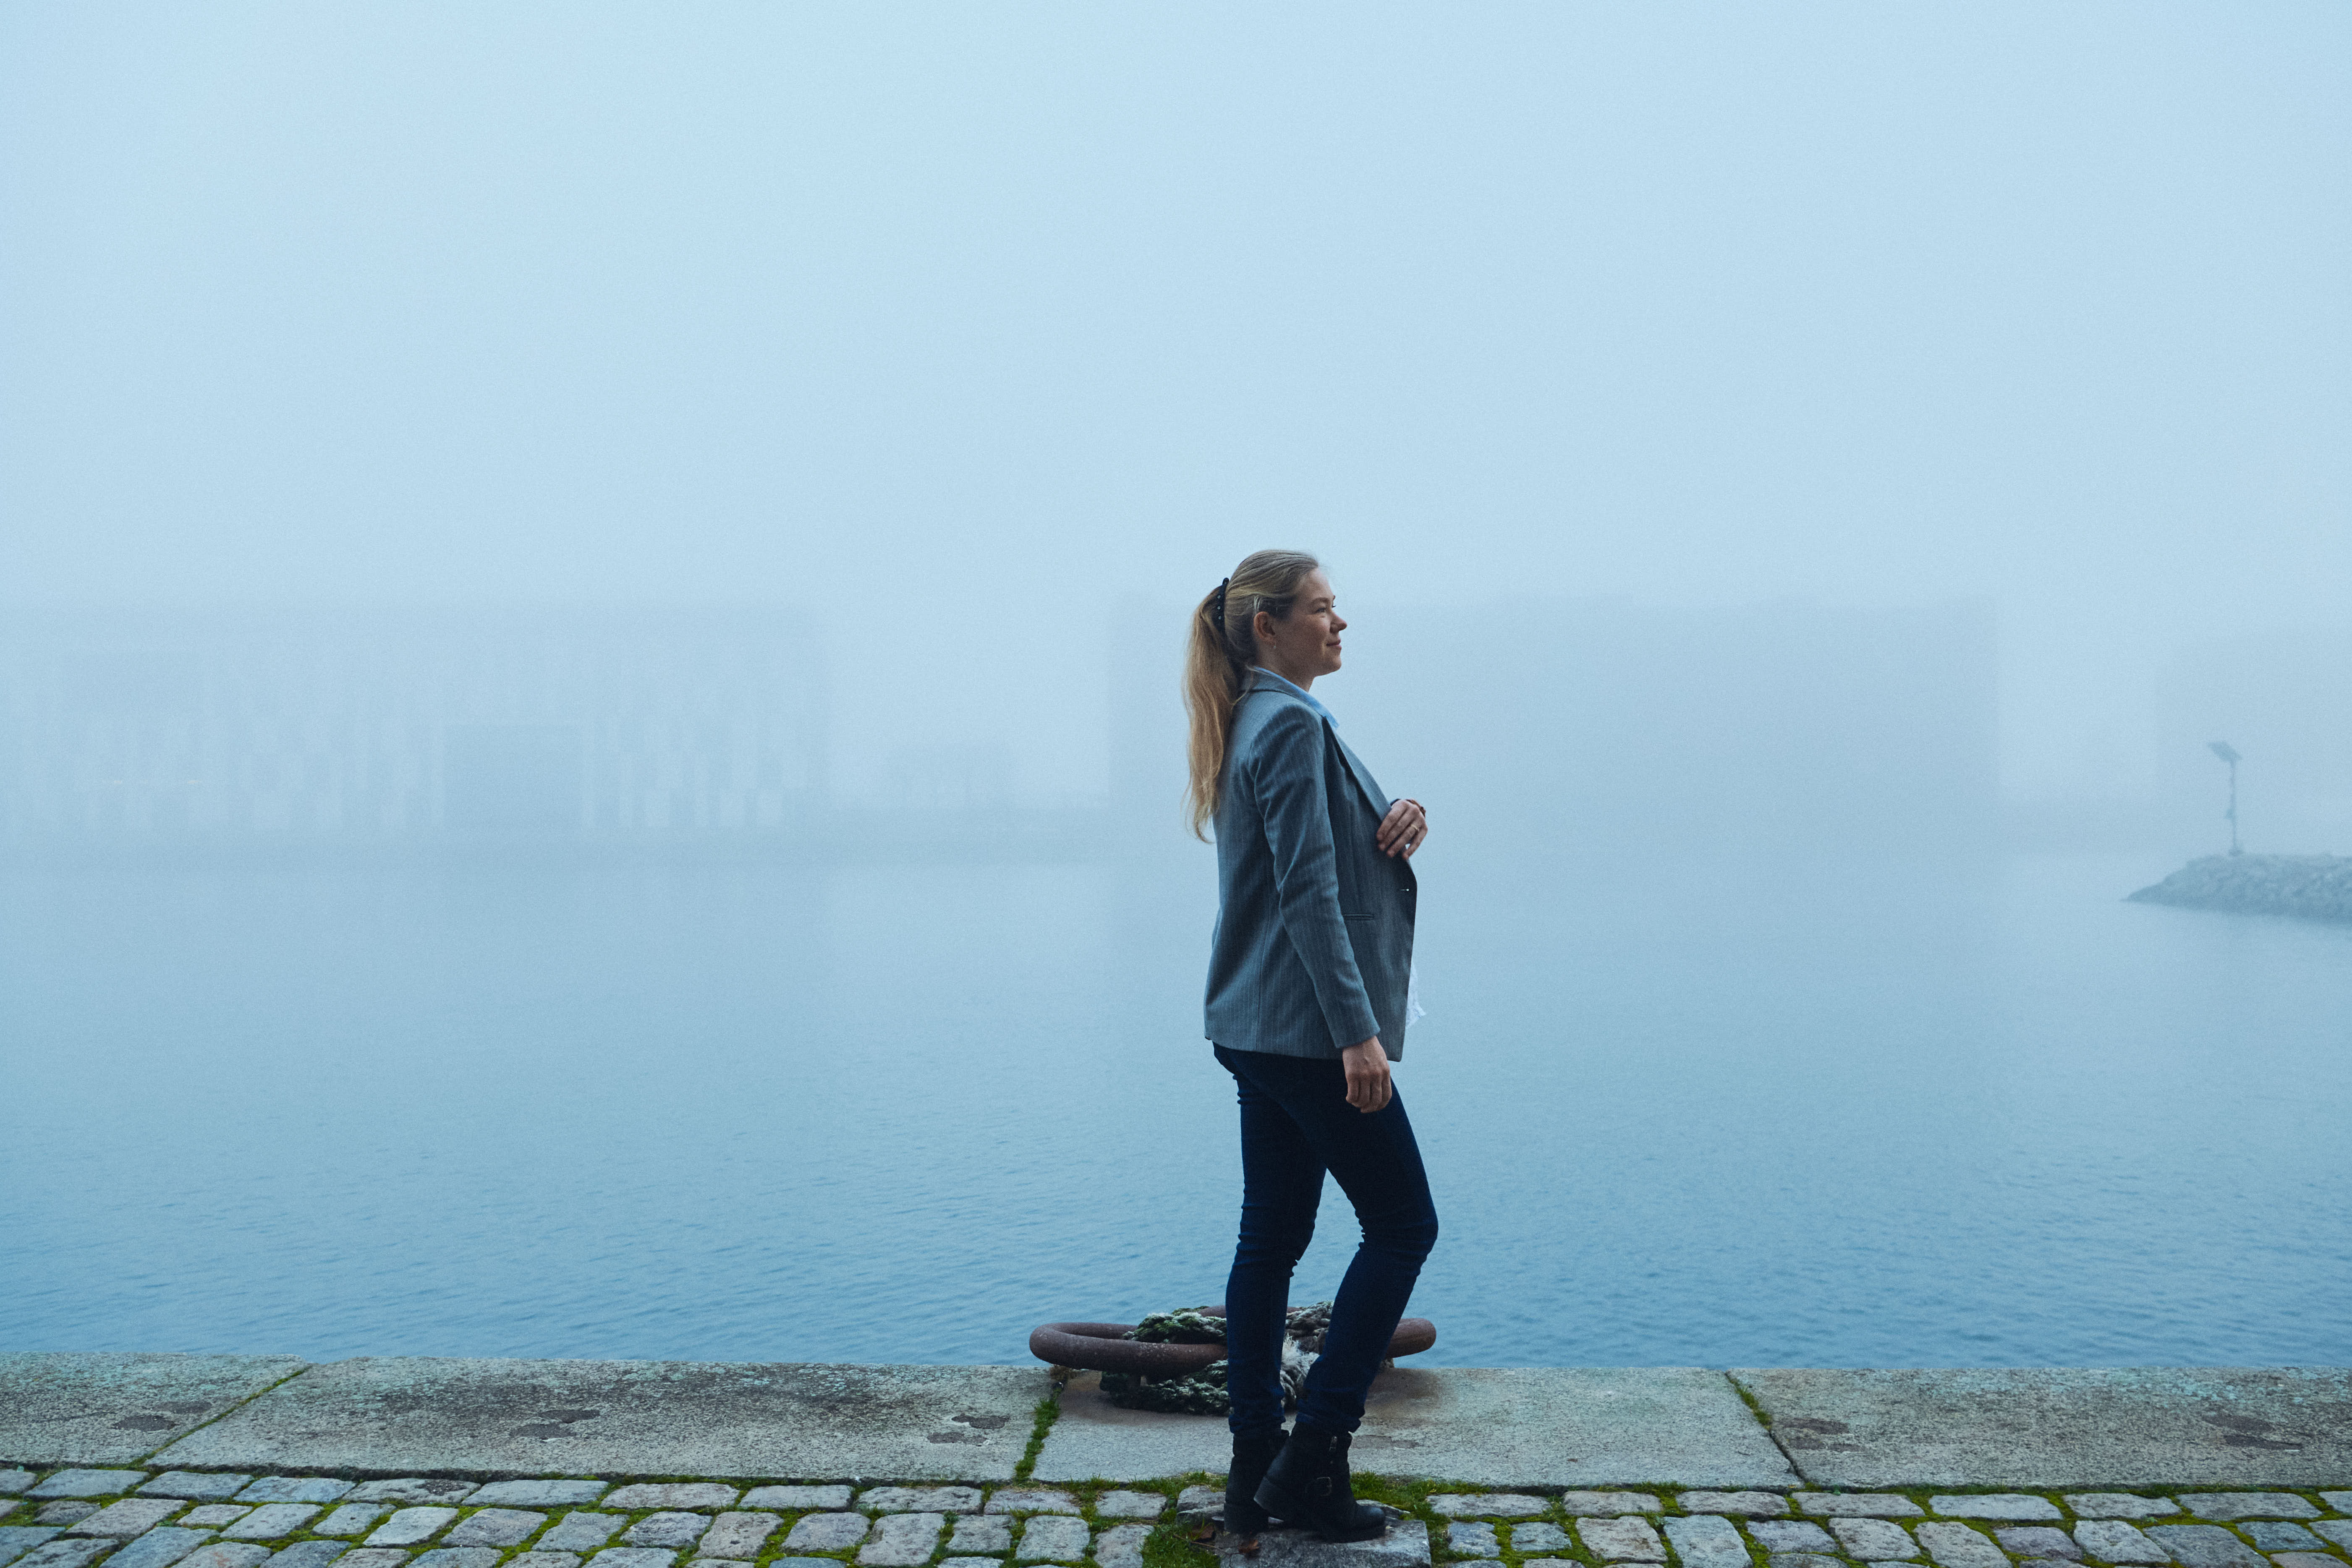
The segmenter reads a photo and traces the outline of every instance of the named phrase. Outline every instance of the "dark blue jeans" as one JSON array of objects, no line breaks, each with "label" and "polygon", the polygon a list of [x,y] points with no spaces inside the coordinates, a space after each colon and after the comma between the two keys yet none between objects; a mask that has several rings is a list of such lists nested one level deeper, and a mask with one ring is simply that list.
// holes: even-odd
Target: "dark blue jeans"
[{"label": "dark blue jeans", "polygon": [[1321,1354],[1307,1375],[1297,1419],[1324,1432],[1353,1432],[1360,1423],[1367,1394],[1439,1229],[1421,1157],[1401,1096],[1370,1116],[1346,1103],[1344,1068],[1338,1059],[1307,1059],[1215,1048],[1215,1055],[1238,1082],[1244,1190],[1239,1239],[1226,1293],[1231,1429],[1239,1434],[1278,1428],[1283,1417],[1280,1359],[1293,1269],[1311,1239],[1327,1169],[1353,1205],[1363,1238],[1339,1287]]}]

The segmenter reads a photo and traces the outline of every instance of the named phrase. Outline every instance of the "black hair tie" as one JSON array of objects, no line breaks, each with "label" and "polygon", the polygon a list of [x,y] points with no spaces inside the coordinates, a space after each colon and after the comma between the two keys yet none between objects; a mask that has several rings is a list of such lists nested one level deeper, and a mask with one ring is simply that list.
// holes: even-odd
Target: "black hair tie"
[{"label": "black hair tie", "polygon": [[1216,593],[1214,615],[1221,637],[1226,634],[1226,612],[1227,591],[1230,582],[1229,577],[1223,580]]}]

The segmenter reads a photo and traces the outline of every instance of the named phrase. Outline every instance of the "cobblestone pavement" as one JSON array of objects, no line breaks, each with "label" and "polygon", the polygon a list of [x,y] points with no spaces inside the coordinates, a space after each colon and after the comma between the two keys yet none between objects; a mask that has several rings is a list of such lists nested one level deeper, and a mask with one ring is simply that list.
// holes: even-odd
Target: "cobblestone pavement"
[{"label": "cobblestone pavement", "polygon": [[[1142,1568],[1148,1541],[1182,1554],[1191,1522],[1222,1505],[1212,1486],[856,1486],[846,1482],[761,1485],[683,1480],[374,1479],[108,1469],[0,1469],[0,1568],[1023,1568],[1026,1564]],[[2191,1568],[2343,1568],[2352,1558],[2352,1490],[1997,1492],[1636,1490],[1499,1492],[1370,1483],[1367,1488],[1423,1522],[1439,1561],[1472,1564],[1671,1564],[1677,1568],[2064,1568],[2078,1564]]]}]

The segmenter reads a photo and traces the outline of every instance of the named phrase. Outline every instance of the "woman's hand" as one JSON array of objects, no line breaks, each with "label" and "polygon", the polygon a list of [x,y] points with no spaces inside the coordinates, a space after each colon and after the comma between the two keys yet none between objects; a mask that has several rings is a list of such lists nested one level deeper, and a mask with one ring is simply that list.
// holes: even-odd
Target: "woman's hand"
[{"label": "woman's hand", "polygon": [[1373,1113],[1384,1108],[1393,1096],[1389,1061],[1377,1035],[1342,1051],[1341,1057],[1346,1074],[1346,1102],[1363,1113]]},{"label": "woman's hand", "polygon": [[1428,830],[1425,811],[1419,801],[1400,798],[1393,802],[1379,828],[1376,842],[1382,852],[1392,857],[1401,854],[1409,858],[1426,838]]}]

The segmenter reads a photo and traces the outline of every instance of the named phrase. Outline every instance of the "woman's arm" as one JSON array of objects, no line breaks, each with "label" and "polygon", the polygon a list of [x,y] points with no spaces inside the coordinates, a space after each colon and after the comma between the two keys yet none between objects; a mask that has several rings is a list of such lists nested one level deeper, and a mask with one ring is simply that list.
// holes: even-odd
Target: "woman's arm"
[{"label": "woman's arm", "polygon": [[1280,918],[1315,989],[1336,1052],[1376,1038],[1380,1027],[1357,965],[1339,903],[1336,858],[1326,786],[1324,731],[1320,721],[1303,706],[1286,702],[1268,720],[1248,769],[1271,856]]}]

